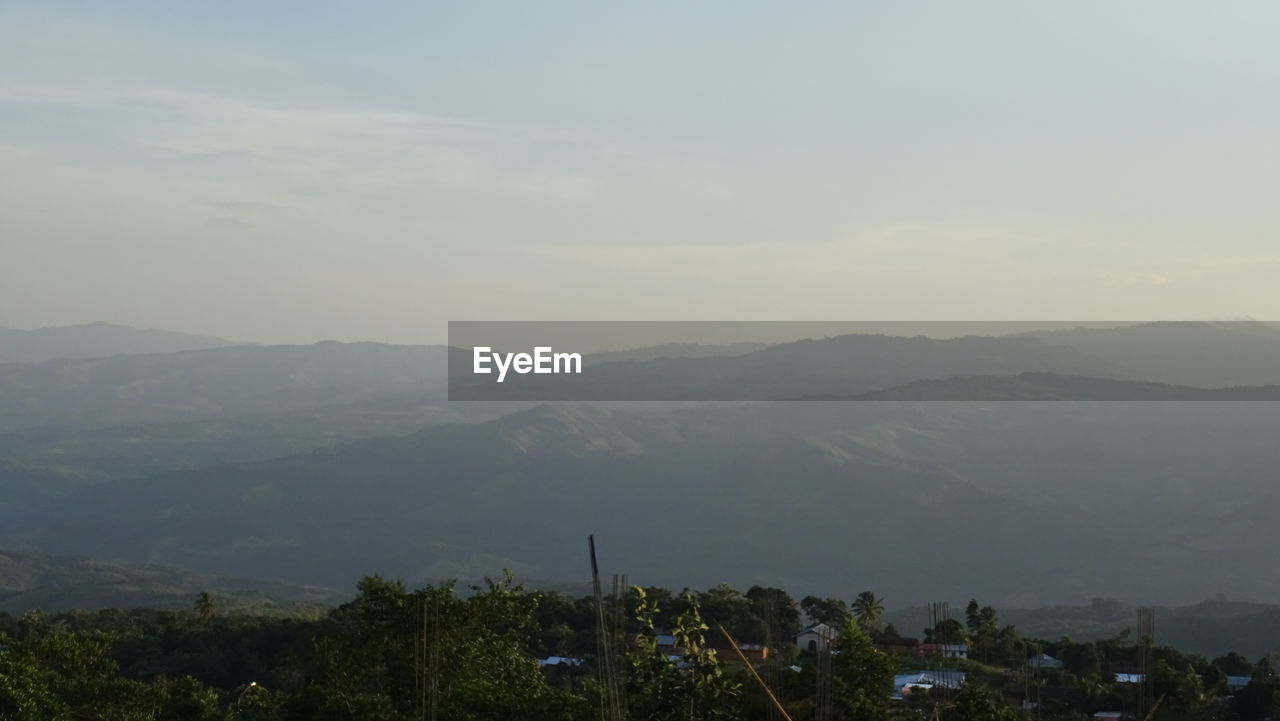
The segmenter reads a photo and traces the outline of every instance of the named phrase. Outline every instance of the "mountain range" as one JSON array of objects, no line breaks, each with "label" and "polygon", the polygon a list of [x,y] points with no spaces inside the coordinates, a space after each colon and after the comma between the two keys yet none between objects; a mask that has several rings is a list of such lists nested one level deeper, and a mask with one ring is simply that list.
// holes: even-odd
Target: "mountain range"
[{"label": "mountain range", "polygon": [[1268,511],[1280,497],[1272,480],[1278,452],[1272,439],[1280,408],[1271,404],[865,404],[783,404],[640,413],[574,406],[545,406],[477,424],[441,426],[403,437],[375,439],[284,458],[112,481],[81,488],[0,534],[2,545],[170,564],[329,586],[373,570],[417,580],[444,577],[472,578],[505,568],[542,578],[581,579],[585,536],[595,532],[608,565],[657,584],[759,583],[845,596],[869,587],[900,601],[964,593],[1019,606],[1099,597],[1190,603],[1218,591],[1248,598],[1280,599],[1280,582],[1260,572],[1280,538]]},{"label": "mountain range", "polygon": [[[635,351],[586,357],[581,374],[510,375],[500,384],[494,375],[474,374],[470,348],[449,349],[449,397],[467,400],[546,401],[760,401],[823,398],[855,399],[897,387],[896,399],[917,400],[903,395],[919,382],[959,378],[1043,374],[1210,389],[1232,387],[1280,385],[1280,332],[1270,324],[1240,321],[1219,323],[1151,323],[1119,328],[1084,328],[1005,335],[940,338],[858,334],[800,340],[753,349],[749,346],[667,346],[670,353]],[[1082,400],[1093,400],[1101,384],[1058,387],[1057,391],[1085,390]],[[1116,386],[1139,399],[1151,396],[1150,389]],[[994,389],[994,396],[979,399],[1001,400],[1006,389]],[[982,387],[970,385],[969,395]]]},{"label": "mountain range", "polygon": [[56,556],[28,552],[0,550],[0,611],[18,615],[35,607],[47,612],[105,608],[151,608],[190,610],[197,593],[208,592],[214,596],[221,611],[263,615],[294,615],[321,610],[327,606],[347,600],[349,595],[331,589],[226,577],[216,574],[149,564],[132,564],[80,557]]},{"label": "mountain range", "polygon": [[0,363],[32,363],[61,358],[97,358],[123,354],[162,353],[215,348],[241,344],[221,338],[161,330],[143,329],[101,322],[79,325],[22,330],[0,327]]},{"label": "mountain range", "polygon": [[[1194,603],[1219,592],[1262,601],[1280,601],[1280,582],[1261,572],[1280,537],[1274,528],[1277,404],[1230,402],[1234,397],[1265,397],[1280,380],[1280,334],[1262,323],[1148,325],[953,339],[848,336],[768,346],[670,347],[629,351],[601,364],[601,378],[683,379],[680,390],[750,387],[780,397],[857,397],[861,403],[541,405],[518,402],[446,402],[444,347],[325,343],[308,346],[240,346],[0,365],[0,547],[188,568],[222,575],[343,588],[365,573],[380,572],[419,581],[447,577],[473,578],[509,567],[525,577],[578,583],[584,576],[583,539],[595,532],[605,566],[647,583],[705,587],[719,581],[846,596],[872,587],[894,606],[968,595],[1011,606],[1083,601],[1103,595],[1140,603]],[[1066,398],[1114,402],[1047,402]]]}]

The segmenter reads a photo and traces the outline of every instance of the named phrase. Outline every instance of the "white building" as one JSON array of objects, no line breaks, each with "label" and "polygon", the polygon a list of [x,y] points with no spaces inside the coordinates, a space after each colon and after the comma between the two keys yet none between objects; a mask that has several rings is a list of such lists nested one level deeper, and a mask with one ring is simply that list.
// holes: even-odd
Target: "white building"
[{"label": "white building", "polygon": [[1038,669],[1055,669],[1062,668],[1063,665],[1061,661],[1044,653],[1041,653],[1028,660],[1028,664],[1031,668]]},{"label": "white building", "polygon": [[947,658],[967,659],[969,654],[969,647],[964,644],[949,644],[928,643],[920,645],[920,653],[923,655],[935,655]]},{"label": "white building", "polygon": [[965,672],[950,669],[941,669],[937,670],[924,671],[895,675],[894,680],[894,690],[890,698],[900,700],[914,692],[920,692],[927,693],[935,687],[953,689],[961,688],[965,680]]},{"label": "white building", "polygon": [[831,627],[824,623],[817,623],[806,628],[795,636],[795,643],[802,651],[819,652],[828,650],[832,642],[838,637],[838,633]]},{"label": "white building", "polygon": [[540,667],[555,666],[578,666],[582,665],[583,659],[578,658],[555,656],[551,656],[543,659],[538,659],[538,663]]}]

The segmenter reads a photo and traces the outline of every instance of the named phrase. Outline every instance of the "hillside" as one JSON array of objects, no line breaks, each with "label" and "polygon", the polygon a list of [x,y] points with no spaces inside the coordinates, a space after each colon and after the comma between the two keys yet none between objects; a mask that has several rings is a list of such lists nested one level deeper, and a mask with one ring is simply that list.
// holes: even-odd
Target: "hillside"
[{"label": "hillside", "polygon": [[[453,349],[450,366],[451,397],[475,400],[595,401],[618,400],[757,401],[814,398],[848,399],[898,389],[884,399],[910,399],[908,391],[938,392],[918,383],[959,378],[1017,377],[1039,373],[1042,386],[1049,376],[1093,378],[1089,388],[1081,380],[1069,398],[1112,400],[1102,381],[1128,381],[1153,385],[1116,387],[1132,400],[1232,399],[1250,392],[1227,390],[1239,386],[1280,386],[1280,332],[1270,325],[1250,322],[1147,323],[1108,329],[1086,328],[1005,335],[940,338],[855,334],[802,340],[751,350],[725,346],[675,345],[586,357],[581,375],[513,375],[499,385],[494,376],[473,375],[469,351]],[[984,399],[1060,399],[1069,388],[1061,384],[1056,388],[992,388]],[[979,389],[976,384],[959,395],[972,398]],[[1215,394],[1196,394],[1194,389],[1221,389]]]},{"label": "hillside", "polygon": [[516,408],[512,403],[447,404],[431,390],[292,410],[221,414],[211,417],[163,422],[130,423],[93,428],[47,426],[0,433],[0,456],[31,467],[50,469],[94,482],[283,456],[375,437],[408,434],[436,425],[494,419]]},{"label": "hillside", "polygon": [[237,346],[197,351],[0,365],[0,433],[56,425],[83,429],[138,423],[164,423],[223,415],[299,410],[428,391],[443,399],[444,353],[441,347],[325,342],[307,346]]},{"label": "hillside", "polygon": [[214,595],[223,611],[273,615],[296,614],[311,611],[346,600],[347,594],[326,588],[233,578],[211,573],[150,564],[135,564],[65,556],[53,556],[22,551],[0,550],[0,611],[19,614],[35,607],[48,612],[76,609],[119,608],[163,608],[187,610],[198,593],[206,591]]},{"label": "hillside", "polygon": [[1109,329],[1086,328],[1036,332],[1025,335],[1048,344],[1070,348],[1122,369],[1132,377],[1160,383],[1201,387],[1280,384],[1280,325],[1252,321],[1223,321],[1219,322],[1156,322]]},{"label": "hillside", "polygon": [[53,499],[65,496],[75,489],[88,484],[88,479],[64,468],[54,467],[45,467],[28,463],[0,459],[0,524],[7,524],[28,517]]},{"label": "hillside", "polygon": [[[1280,605],[1216,599],[1183,606],[1156,606],[1157,626],[1157,643],[1211,658],[1235,651],[1250,659],[1259,658],[1275,652],[1280,634]],[[1093,641],[1115,637],[1127,630],[1131,635],[1135,631],[1138,606],[1110,599],[1096,598],[1086,605],[1057,605],[1038,608],[998,608],[1001,623],[1013,624],[1027,637],[1054,640],[1068,637],[1076,641]],[[888,612],[885,619],[907,635],[918,634],[928,623],[928,608],[913,607]],[[953,609],[963,608],[963,602],[951,604]]]},{"label": "hillside", "polygon": [[1223,388],[1200,388],[1142,381],[1120,380],[1049,373],[1021,373],[1013,376],[984,375],[953,378],[921,380],[887,389],[851,396],[835,396],[811,399],[817,400],[888,401],[1134,401],[1154,402],[1179,401],[1280,401],[1280,385],[1242,386]]},{"label": "hillside", "polygon": [[231,346],[239,343],[220,338],[169,331],[147,329],[98,322],[89,324],[24,330],[0,327],[0,363],[32,363],[55,359],[95,358],[126,354],[166,353]]},{"label": "hillside", "polygon": [[633,356],[596,364],[589,357],[582,375],[526,375],[498,385],[490,376],[472,375],[469,352],[452,348],[450,367],[451,397],[473,400],[553,400],[576,401],[639,400],[781,400],[830,395],[854,395],[897,386],[921,379],[979,375],[1009,375],[1024,372],[1043,372],[1117,378],[1128,377],[1116,365],[1087,356],[1065,345],[1050,345],[1031,337],[996,337],[974,336],[947,339],[859,334],[784,343],[749,352],[726,355],[672,357],[659,354],[655,357],[632,351]]},{"label": "hillside", "polygon": [[891,600],[945,597],[959,590],[993,601],[1025,606],[1109,596],[1137,601],[1190,602],[1219,591],[1246,598],[1280,600],[1280,583],[1257,572],[1280,537],[1265,512],[1276,501],[1271,472],[1280,459],[1271,434],[1280,414],[1270,403],[940,405],[866,404],[782,404],[633,414],[585,407],[544,407],[479,424],[433,428],[407,437],[378,439],[280,459],[107,483],[75,492],[54,507],[5,531],[3,542],[68,553],[94,553],[328,586],[374,571],[411,578],[473,577],[508,567],[538,579],[582,579],[584,537],[597,533],[606,567],[658,584],[765,583],[808,592],[844,594],[873,587]]}]

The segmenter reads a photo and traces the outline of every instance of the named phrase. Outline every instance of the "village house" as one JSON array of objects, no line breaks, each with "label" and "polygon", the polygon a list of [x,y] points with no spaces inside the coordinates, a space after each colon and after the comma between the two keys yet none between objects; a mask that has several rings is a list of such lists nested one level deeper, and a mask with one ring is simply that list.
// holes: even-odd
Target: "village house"
[{"label": "village house", "polygon": [[1068,695],[1067,689],[1055,686],[1038,686],[1029,687],[1023,683],[1009,683],[1002,687],[1001,694],[1006,704],[1028,710],[1039,708],[1044,702],[1053,702],[1060,703],[1064,702]]},{"label": "village house", "polygon": [[966,673],[951,669],[940,669],[938,670],[918,671],[906,674],[899,674],[894,676],[894,689],[890,698],[900,700],[914,692],[930,693],[934,688],[958,689],[964,684]]},{"label": "village house", "polygon": [[1045,653],[1041,653],[1028,659],[1028,666],[1033,669],[1061,669],[1063,665],[1061,661]]},{"label": "village house", "polygon": [[816,623],[807,627],[795,636],[795,642],[801,651],[820,652],[828,650],[838,634],[832,627],[824,623]]},{"label": "village house", "polygon": [[[671,660],[678,660],[683,658],[683,650],[678,646],[674,635],[666,633],[658,633],[655,638],[659,652],[667,656]],[[718,635],[708,635],[705,639],[707,648],[714,650],[721,659],[737,659],[737,654],[727,640]],[[768,648],[762,644],[739,642],[738,649],[748,661],[762,661],[768,659]]]},{"label": "village house", "polygon": [[950,644],[924,643],[919,646],[918,656],[939,656],[945,658],[968,659],[969,647],[965,644]]},{"label": "village house", "polygon": [[540,667],[556,666],[581,666],[583,663],[583,659],[579,658],[555,656],[550,656],[546,658],[538,659],[538,663]]},{"label": "village house", "polygon": [[1226,684],[1228,688],[1234,691],[1246,687],[1251,683],[1252,677],[1245,675],[1228,675],[1226,678]]},{"label": "village house", "polygon": [[917,654],[920,643],[918,639],[906,637],[888,636],[877,636],[872,639],[874,646],[879,650],[885,653],[900,655],[913,656]]}]

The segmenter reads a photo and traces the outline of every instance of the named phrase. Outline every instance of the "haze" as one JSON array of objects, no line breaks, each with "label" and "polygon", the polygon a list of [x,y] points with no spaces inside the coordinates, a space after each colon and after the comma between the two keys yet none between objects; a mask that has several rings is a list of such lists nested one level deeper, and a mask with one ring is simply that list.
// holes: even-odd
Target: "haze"
[{"label": "haze", "polygon": [[0,327],[26,328],[103,320],[265,342],[337,340],[441,341],[449,319],[999,319],[1279,317],[1277,208],[1280,49],[1272,39],[1280,11],[1271,3],[832,3],[801,8],[730,2],[606,7],[590,3],[468,4],[121,3],[0,4]]}]

